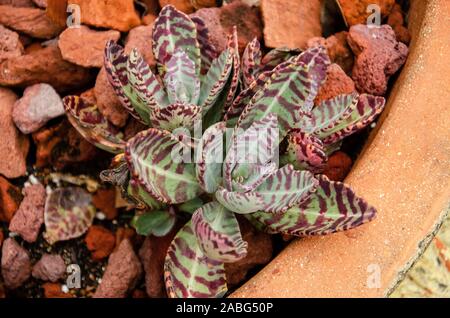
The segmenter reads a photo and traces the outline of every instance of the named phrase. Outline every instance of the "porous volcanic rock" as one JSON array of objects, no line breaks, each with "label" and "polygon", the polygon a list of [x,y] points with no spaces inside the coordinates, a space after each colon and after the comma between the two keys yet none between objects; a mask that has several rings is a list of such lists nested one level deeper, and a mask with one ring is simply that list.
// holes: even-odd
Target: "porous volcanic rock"
[{"label": "porous volcanic rock", "polygon": [[18,210],[14,215],[9,226],[9,231],[17,233],[27,242],[32,243],[36,241],[41,227],[44,222],[44,209],[46,196],[46,192],[44,186],[40,184],[36,184],[24,188],[23,192],[24,198]]},{"label": "porous volcanic rock", "polygon": [[60,255],[54,254],[55,255],[49,254],[44,254],[38,262],[33,266],[32,273],[33,277],[44,281],[48,281],[55,282],[64,277],[66,271],[66,267],[65,263],[63,259]]},{"label": "porous volcanic rock", "polygon": [[0,25],[0,63],[7,59],[16,57],[21,56],[24,52],[24,48],[19,38],[19,34],[4,27],[4,26]]},{"label": "porous volcanic rock", "polygon": [[68,4],[74,4],[80,6],[81,23],[101,28],[113,29],[125,32],[138,25],[141,23],[140,18],[135,9],[133,0],[104,0],[100,1],[96,0],[68,0]]},{"label": "porous volcanic rock", "polygon": [[31,265],[30,258],[27,251],[22,247],[12,238],[7,238],[3,244],[2,248],[1,269],[1,273],[3,277],[4,281],[6,287],[10,289],[15,289],[21,286],[30,277],[31,271]]},{"label": "porous volcanic rock", "polygon": [[49,19],[44,10],[37,8],[19,7],[15,7],[11,5],[0,5],[0,23],[7,27],[28,35],[34,38],[45,39],[50,39],[56,36],[60,33],[61,29]]},{"label": "porous volcanic rock", "polygon": [[14,92],[8,89],[0,87],[0,152],[3,156],[0,162],[0,174],[1,174],[8,178],[16,178],[25,175],[26,171],[26,159],[29,148],[29,138],[21,134],[14,124],[12,116],[14,104],[17,100],[17,97]]}]

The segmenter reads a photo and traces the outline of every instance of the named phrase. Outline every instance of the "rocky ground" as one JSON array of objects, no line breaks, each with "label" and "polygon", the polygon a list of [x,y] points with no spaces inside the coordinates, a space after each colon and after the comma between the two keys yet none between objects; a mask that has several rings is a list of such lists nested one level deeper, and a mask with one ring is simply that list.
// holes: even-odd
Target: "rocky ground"
[{"label": "rocky ground", "polygon": [[[103,64],[103,49],[108,40],[123,41],[127,53],[136,47],[151,66],[155,66],[151,48],[152,25],[161,6],[171,4],[188,14],[203,18],[210,31],[210,40],[219,50],[225,47],[228,33],[237,25],[241,54],[247,43],[256,37],[269,49],[283,46],[302,49],[318,45],[326,47],[333,63],[328,70],[328,77],[315,102],[353,91],[378,95],[386,95],[390,78],[398,69],[406,57],[409,35],[405,26],[404,7],[392,0],[340,0],[341,7],[347,26],[332,1],[316,0],[229,0],[221,6],[222,0],[113,0],[105,1],[83,0],[54,1],[50,0],[0,0],[0,153],[4,156],[0,162],[0,235],[1,257],[0,297],[164,297],[163,264],[165,254],[175,231],[162,238],[139,236],[129,225],[134,208],[123,201],[118,191],[98,182],[98,173],[109,166],[111,156],[85,141],[65,118],[61,98],[70,94],[79,95],[89,103],[96,103],[104,116],[127,136],[131,137],[142,128],[123,108],[107,79]],[[273,256],[290,238],[274,238],[256,231],[241,219],[244,240],[249,242],[249,255],[244,259],[226,267],[229,287],[238,286],[261,266],[270,261]],[[343,180],[349,171],[367,131],[348,139],[341,150],[332,155],[324,173],[333,180]],[[81,7],[81,28],[67,28],[57,5],[66,2]],[[368,15],[365,9],[370,2],[380,5],[384,25],[380,28],[369,28],[363,25]],[[68,222],[44,206],[53,200],[65,200]],[[71,288],[70,279],[74,279],[70,264],[79,266],[81,288]],[[94,221],[87,221],[80,216],[80,211],[95,214]],[[65,192],[55,195],[63,187]]]}]

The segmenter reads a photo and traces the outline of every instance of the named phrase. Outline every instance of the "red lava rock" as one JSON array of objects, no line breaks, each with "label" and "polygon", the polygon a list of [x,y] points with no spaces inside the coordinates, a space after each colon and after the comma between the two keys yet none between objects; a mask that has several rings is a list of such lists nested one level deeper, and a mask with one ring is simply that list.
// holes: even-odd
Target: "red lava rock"
[{"label": "red lava rock", "polygon": [[45,298],[73,298],[73,296],[72,295],[68,293],[64,293],[62,290],[62,285],[58,283],[51,283],[47,282],[42,285],[42,287],[44,290],[44,294]]},{"label": "red lava rock", "polygon": [[12,238],[9,238],[4,241],[2,248],[1,270],[4,281],[6,287],[10,289],[15,289],[21,286],[30,277],[31,271],[31,265],[29,256],[27,251],[22,247]]},{"label": "red lava rock", "polygon": [[172,5],[179,10],[185,13],[189,14],[194,12],[195,10],[191,0],[159,0],[159,3],[161,7],[163,7],[167,5]]},{"label": "red lava rock", "polygon": [[408,45],[411,39],[408,29],[404,26],[405,22],[404,19],[404,15],[400,5],[399,4],[395,4],[388,18],[387,23],[387,24],[391,26],[394,31],[396,35],[396,39],[400,42],[402,42]]},{"label": "red lava rock", "polygon": [[93,260],[98,261],[103,259],[109,256],[113,252],[115,245],[116,240],[114,235],[111,231],[101,226],[92,225],[89,229],[85,238],[85,240],[88,250],[91,251],[91,255]]},{"label": "red lava rock", "polygon": [[309,39],[307,45],[308,47],[323,46],[326,48],[331,61],[339,65],[347,74],[351,74],[354,62],[354,56],[347,42],[347,36],[348,32],[342,31],[331,36],[326,39],[322,37],[317,37]]},{"label": "red lava rock", "polygon": [[243,240],[248,242],[248,253],[246,257],[238,262],[225,264],[225,267],[228,286],[235,286],[245,279],[248,271],[258,265],[262,265],[266,264],[271,260],[273,252],[272,240],[271,236],[265,233],[257,231],[245,218],[239,218],[239,223],[241,230]]},{"label": "red lava rock", "polygon": [[169,247],[179,228],[174,228],[169,234],[163,237],[158,237],[150,236],[146,238],[139,251],[139,256],[143,265],[145,273],[145,282],[147,295],[152,298],[156,298],[165,297],[166,295],[164,280],[164,261]]},{"label": "red lava rock", "polygon": [[330,180],[335,181],[343,181],[350,171],[352,166],[352,159],[345,153],[341,151],[337,151],[329,157],[329,159],[324,169],[323,174],[327,176]]},{"label": "red lava rock", "polygon": [[152,14],[149,14],[145,15],[142,19],[142,24],[146,26],[151,25],[153,25],[157,17],[156,15]]},{"label": "red lava rock", "polygon": [[94,298],[122,298],[126,297],[127,293],[134,288],[142,273],[142,268],[138,258],[135,253],[131,244],[130,241],[125,239],[121,243],[117,250],[110,256],[103,278],[94,295]]},{"label": "red lava rock", "polygon": [[357,57],[353,68],[352,77],[359,91],[375,95],[383,95],[386,93],[388,81],[391,75],[397,72],[405,62],[408,54],[408,47],[404,44],[396,40],[395,33],[389,25],[384,25],[380,27],[369,27],[365,25],[356,25],[351,27],[348,36],[348,43]]},{"label": "red lava rock", "polygon": [[55,282],[64,277],[66,270],[66,266],[62,257],[59,255],[44,254],[38,262],[34,266],[32,270],[32,275],[33,277],[44,281],[48,281]]},{"label": "red lava rock", "polygon": [[7,59],[16,57],[21,56],[24,52],[24,48],[19,38],[19,34],[8,29],[1,25],[0,26],[0,63]]},{"label": "red lava rock", "polygon": [[40,50],[44,48],[41,43],[37,42],[34,42],[30,44],[25,48],[25,54],[30,54],[36,51]]},{"label": "red lava rock", "polygon": [[283,0],[261,0],[261,8],[264,25],[264,37],[266,46],[272,48],[282,47],[306,49],[308,39],[322,35],[322,29],[320,21],[321,7],[321,0],[300,0],[287,2]]},{"label": "red lava rock", "polygon": [[99,189],[93,197],[93,203],[95,207],[99,210],[103,212],[108,220],[112,220],[116,218],[118,214],[117,210],[115,206],[116,190],[114,187],[109,189]]},{"label": "red lava rock", "polygon": [[44,221],[44,210],[46,195],[46,191],[43,185],[39,184],[36,184],[31,186],[25,187],[23,191],[24,197],[17,212],[14,215],[9,226],[9,231],[17,233],[25,240],[30,243],[35,242],[39,234],[40,229]]},{"label": "red lava rock", "polygon": [[63,58],[72,63],[85,67],[94,67],[101,68],[104,62],[103,59],[104,51],[106,44],[109,40],[117,41],[120,37],[120,32],[115,30],[101,31],[92,30],[86,26],[81,26],[76,28],[68,28],[60,35],[58,43]]},{"label": "red lava rock", "polygon": [[11,86],[26,87],[34,84],[43,83],[52,83],[52,86],[60,93],[86,85],[91,80],[91,76],[89,70],[63,60],[59,49],[55,44],[41,49],[38,49],[28,54],[19,57],[8,59],[0,64],[0,85],[7,86]]},{"label": "red lava rock", "polygon": [[36,8],[15,7],[10,5],[0,5],[0,24],[12,29],[31,36],[34,38],[45,39],[50,39],[58,35],[61,29],[51,21],[43,10]]},{"label": "red lava rock", "polygon": [[219,8],[207,8],[201,9],[190,16],[195,17],[200,17],[205,23],[209,30],[210,41],[216,48],[220,52],[226,48],[227,40],[227,36],[233,32],[233,27],[237,26],[239,50],[242,55],[248,42],[252,41],[255,37],[262,41],[263,36],[262,29],[263,25],[261,19],[259,9],[254,7],[250,7],[239,1],[237,1]]},{"label": "red lava rock", "polygon": [[105,0],[101,1],[95,0],[69,0],[67,4],[75,4],[80,6],[81,23],[101,28],[112,29],[118,30],[123,32],[127,32],[132,28],[140,24],[140,19],[135,9],[133,0]]},{"label": "red lava rock", "polygon": [[353,81],[342,69],[338,64],[331,64],[327,70],[327,77],[325,82],[320,89],[318,94],[314,102],[316,106],[322,102],[326,100],[330,99],[342,94],[349,94],[356,91],[355,86]]},{"label": "red lava rock", "polygon": [[1,228],[0,230],[0,248],[2,246],[4,238],[3,230]]},{"label": "red lava rock", "polygon": [[15,7],[34,7],[33,4],[34,3],[30,0],[0,0],[0,5],[11,5]]},{"label": "red lava rock", "polygon": [[149,25],[141,26],[131,29],[126,39],[124,49],[126,54],[129,54],[135,47],[143,57],[145,61],[149,64],[150,67],[155,67],[156,63],[155,59],[152,52],[152,44],[153,24]]},{"label": "red lava rock", "polygon": [[29,148],[29,139],[20,133],[14,124],[12,116],[14,104],[17,100],[15,93],[8,89],[0,87],[0,152],[2,155],[2,160],[0,160],[0,174],[8,178],[16,178],[26,174],[26,159]]},{"label": "red lava rock", "polygon": [[368,5],[376,5],[380,6],[382,18],[386,17],[390,12],[396,0],[338,0],[342,12],[345,20],[350,27],[357,24],[367,24],[367,18],[374,12],[367,12]]},{"label": "red lava rock", "polygon": [[96,83],[94,89],[96,99],[99,110],[111,123],[118,127],[122,127],[126,124],[129,114],[124,108],[121,103],[108,80],[106,72],[104,66],[100,71],[97,77]]},{"label": "red lava rock", "polygon": [[34,3],[39,7],[43,8],[47,8],[47,0],[33,0]]},{"label": "red lava rock", "polygon": [[0,176],[0,221],[9,223],[18,209],[20,204],[23,199],[23,196],[19,188],[14,186],[6,179]]},{"label": "red lava rock", "polygon": [[53,87],[47,84],[37,84],[27,88],[24,92],[23,97],[15,103],[13,113],[13,119],[16,125],[22,133],[27,134],[34,132],[41,128],[50,120],[65,114],[64,106],[60,97]]},{"label": "red lava rock", "polygon": [[42,129],[32,135],[37,147],[36,154],[36,167],[41,168],[51,165],[56,169],[62,169],[68,166],[89,161],[95,158],[99,153],[97,148],[84,139],[70,124],[66,119],[60,123],[51,127]]},{"label": "red lava rock", "polygon": [[158,15],[159,9],[159,1],[157,0],[140,0],[140,2],[146,6],[146,14],[149,14]]},{"label": "red lava rock", "polygon": [[217,7],[217,1],[215,0],[191,0],[191,2],[195,10],[198,10],[202,8]]}]

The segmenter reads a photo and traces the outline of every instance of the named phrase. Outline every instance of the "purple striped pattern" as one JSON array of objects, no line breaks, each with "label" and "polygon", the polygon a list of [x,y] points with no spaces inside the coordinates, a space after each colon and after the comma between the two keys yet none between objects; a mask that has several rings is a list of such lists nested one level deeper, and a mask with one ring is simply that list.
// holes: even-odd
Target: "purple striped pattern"
[{"label": "purple striped pattern", "polygon": [[167,293],[170,298],[218,298],[224,296],[227,290],[224,262],[213,260],[205,255],[197,242],[197,239],[194,233],[191,222],[188,222],[176,235],[169,248],[166,257],[164,267],[164,274]]},{"label": "purple striped pattern", "polygon": [[256,79],[259,73],[261,65],[262,54],[259,41],[256,37],[247,45],[242,58],[242,67],[241,65],[242,73],[242,83],[244,88],[248,88]]},{"label": "purple striped pattern", "polygon": [[298,170],[307,170],[316,173],[321,172],[328,159],[328,157],[324,149],[324,145],[320,139],[314,136],[304,132],[299,129],[295,129],[290,132],[287,138],[288,144],[286,157],[287,157],[289,163],[293,164],[294,168]]},{"label": "purple striped pattern", "polygon": [[189,130],[193,129],[194,125],[197,121],[201,120],[202,112],[202,108],[196,105],[179,103],[175,103],[161,109],[157,109],[150,113],[150,121],[152,126],[157,127],[164,130],[171,131],[177,128],[185,128]]},{"label": "purple striped pattern", "polygon": [[217,202],[210,202],[199,209],[192,215],[192,225],[199,245],[205,255],[209,258],[227,263],[235,262],[243,258],[247,255],[247,250],[248,244],[243,240],[237,220],[234,214],[226,209]]},{"label": "purple striped pattern", "polygon": [[197,39],[200,47],[202,67],[201,74],[205,74],[210,67],[213,61],[219,57],[219,53],[212,43],[210,41],[209,31],[204,21],[199,17],[192,17],[191,20],[195,23],[197,31]]},{"label": "purple striped pattern", "polygon": [[357,196],[349,187],[342,183],[329,181],[325,176],[320,176],[319,183],[316,192],[311,194],[304,202],[290,209],[283,213],[276,214],[272,214],[264,212],[258,212],[253,214],[248,217],[256,226],[271,234],[280,233],[303,237],[303,236],[324,235],[347,230],[357,227],[374,219],[376,215],[376,210],[363,199]]},{"label": "purple striped pattern", "polygon": [[131,177],[139,182],[154,197],[164,203],[173,204],[182,203],[197,197],[202,193],[195,176],[195,168],[193,163],[185,163],[172,159],[174,155],[191,151],[190,146],[181,141],[173,135],[166,131],[150,128],[150,129],[139,133],[134,137],[128,141],[125,151],[125,156],[131,172]]}]

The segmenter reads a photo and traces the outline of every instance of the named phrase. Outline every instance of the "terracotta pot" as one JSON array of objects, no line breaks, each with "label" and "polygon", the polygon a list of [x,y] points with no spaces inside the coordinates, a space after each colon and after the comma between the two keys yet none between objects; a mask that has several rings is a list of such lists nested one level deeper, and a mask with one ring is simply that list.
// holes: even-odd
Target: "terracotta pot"
[{"label": "terracotta pot", "polygon": [[382,297],[389,294],[428,244],[448,211],[450,196],[450,126],[449,122],[450,116],[450,29],[448,23],[450,12],[450,0],[414,0],[411,6],[409,21],[412,38],[409,58],[390,95],[387,107],[363,153],[346,181],[355,191],[378,209],[378,216],[376,220],[355,230],[323,237],[306,238],[294,241],[258,274],[232,295],[232,297]]}]

